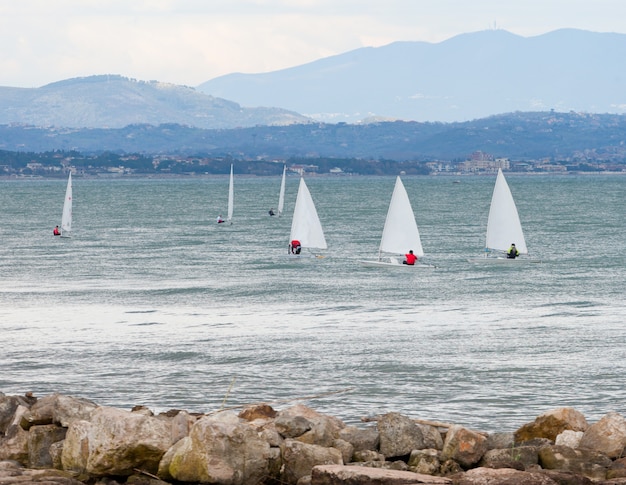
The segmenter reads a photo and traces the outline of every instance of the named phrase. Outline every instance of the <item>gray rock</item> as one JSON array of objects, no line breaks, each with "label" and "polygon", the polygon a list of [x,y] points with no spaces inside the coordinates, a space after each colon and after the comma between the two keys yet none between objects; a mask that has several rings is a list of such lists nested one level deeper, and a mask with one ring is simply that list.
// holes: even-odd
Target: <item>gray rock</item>
[{"label": "gray rock", "polygon": [[170,476],[179,481],[211,483],[219,483],[231,485],[245,485],[251,483],[259,483],[269,475],[270,445],[260,437],[254,427],[233,413],[222,412],[215,415],[203,417],[193,426],[188,437],[184,438],[174,445],[174,451],[166,453],[161,462],[167,461],[167,469],[162,462],[159,466],[159,476],[164,479]]},{"label": "gray rock", "polygon": [[295,485],[299,479],[307,475],[311,475],[313,467],[320,465],[328,465],[332,464],[343,465],[343,459],[340,451],[333,448],[329,448],[300,442],[295,440],[285,440],[281,448],[283,463],[283,472],[281,476],[281,481],[287,484]]},{"label": "gray rock", "polygon": [[603,453],[611,458],[617,458],[623,456],[624,450],[626,446],[626,418],[615,412],[611,412],[607,414],[596,423],[592,424],[584,433],[579,443],[579,447],[586,448]]},{"label": "gray rock", "polygon": [[546,475],[538,472],[527,472],[503,468],[499,469],[483,468],[476,468],[468,471],[457,477],[454,481],[455,485],[513,485],[558,485],[558,483]]},{"label": "gray rock", "polygon": [[354,426],[347,426],[339,431],[339,438],[351,443],[355,451],[372,450],[378,450],[379,446],[380,438],[378,430],[374,428],[361,429]]},{"label": "gray rock", "polygon": [[583,475],[593,480],[605,480],[608,468],[612,465],[612,460],[603,454],[589,449],[574,449],[564,446],[553,445],[544,447],[539,450],[539,463],[542,468],[563,471],[567,471]]},{"label": "gray rock", "polygon": [[452,481],[450,479],[419,474],[412,472],[395,470],[361,467],[355,466],[328,465],[324,466],[317,466],[313,468],[311,476],[311,485],[410,485],[414,484],[429,485],[451,485]]},{"label": "gray rock", "polygon": [[53,468],[53,459],[50,452],[50,448],[52,444],[64,440],[66,435],[67,429],[54,425],[45,425],[41,426],[33,426],[28,433],[28,454],[29,452],[28,465],[29,468]]},{"label": "gray rock", "polygon": [[408,455],[415,449],[423,449],[426,447],[424,443],[424,438],[421,427],[419,426],[411,419],[398,413],[387,413],[378,419],[377,426],[380,437],[380,451],[386,458],[403,456]]}]

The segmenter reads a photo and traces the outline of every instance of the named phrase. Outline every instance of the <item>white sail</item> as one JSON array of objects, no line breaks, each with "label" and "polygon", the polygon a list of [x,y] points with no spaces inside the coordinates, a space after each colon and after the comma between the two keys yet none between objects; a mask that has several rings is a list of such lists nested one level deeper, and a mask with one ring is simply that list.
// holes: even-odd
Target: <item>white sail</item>
[{"label": "white sail", "polygon": [[280,189],[278,207],[278,214],[279,218],[282,215],[284,208],[285,186],[286,180],[286,165],[284,165]]},{"label": "white sail", "polygon": [[227,221],[231,222],[233,215],[234,205],[234,201],[233,168],[233,164],[231,164],[230,173],[229,187],[228,200],[228,204]]},{"label": "white sail", "polygon": [[507,251],[513,242],[521,255],[528,253],[517,209],[509,187],[503,174],[499,168],[492,197],[487,227],[486,244],[487,249],[501,251]]},{"label": "white sail", "polygon": [[72,229],[72,182],[71,173],[70,171],[68,178],[63,208],[61,224],[61,237],[70,237]]},{"label": "white sail", "polygon": [[307,186],[301,177],[295,206],[293,216],[290,236],[290,240],[299,240],[303,248],[327,249],[327,246],[322,227],[312,198]]},{"label": "white sail", "polygon": [[424,255],[419,232],[407,192],[399,176],[398,175],[395,185],[384,226],[380,247],[380,252],[399,254],[405,255],[409,250],[413,250],[414,254],[421,258]]}]

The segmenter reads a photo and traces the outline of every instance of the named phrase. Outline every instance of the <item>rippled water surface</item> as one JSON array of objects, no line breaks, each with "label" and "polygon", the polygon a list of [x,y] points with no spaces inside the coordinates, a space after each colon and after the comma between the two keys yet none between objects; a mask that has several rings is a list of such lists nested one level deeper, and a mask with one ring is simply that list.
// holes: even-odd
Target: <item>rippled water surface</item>
[{"label": "rippled water surface", "polygon": [[144,404],[157,411],[176,407],[201,412],[261,401],[274,403],[277,409],[298,401],[356,424],[362,416],[398,411],[416,418],[455,422],[487,431],[510,430],[557,406],[574,406],[593,421],[609,411],[626,412],[623,377],[626,372],[624,283],[626,279],[625,176],[508,176],[532,255],[542,264],[488,267],[472,265],[465,258],[481,255],[494,177],[404,177],[428,260],[437,267],[431,270],[388,270],[362,267],[357,260],[375,257],[395,177],[307,177],[329,245],[322,258],[293,261],[285,257],[298,179],[287,179],[286,216],[269,218],[266,211],[277,204],[280,179],[236,177],[234,225],[215,225],[216,214],[226,212],[227,178],[74,180],[74,236],[69,240],[52,237],[52,226],[59,224],[66,181],[36,180],[0,181],[1,225],[0,332],[0,391],[9,394],[58,392],[86,397],[102,404],[123,407]]}]

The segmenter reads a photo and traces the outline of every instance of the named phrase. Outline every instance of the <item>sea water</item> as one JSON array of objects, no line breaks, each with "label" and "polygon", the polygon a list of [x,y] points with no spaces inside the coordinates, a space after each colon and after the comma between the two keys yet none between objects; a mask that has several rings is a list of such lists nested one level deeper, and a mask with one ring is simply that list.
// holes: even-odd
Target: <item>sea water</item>
[{"label": "sea water", "polygon": [[416,418],[452,422],[487,431],[511,431],[551,408],[572,405],[593,422],[609,411],[626,412],[624,377],[626,373],[625,237],[624,200],[626,177],[617,175],[506,176],[520,213],[530,253],[541,264],[482,266],[466,261],[483,253],[487,217],[495,176],[449,177],[403,177],[421,234],[426,260],[436,269],[391,269],[363,267],[358,260],[375,259],[395,177],[306,176],[327,238],[328,249],[315,252],[318,257],[296,260],[286,257],[298,178],[288,178],[284,217],[267,215],[277,204],[280,177],[252,178],[235,175],[234,224],[215,224],[216,215],[226,213],[228,177],[153,179],[74,179],[73,232],[71,239],[52,237],[52,228],[60,222],[66,180],[0,180],[1,233],[0,322],[0,393],[19,394],[30,391],[40,396],[55,392],[89,398],[100,404],[126,408],[141,404],[158,412],[173,408],[204,412],[268,401],[278,409],[300,402],[354,424],[364,417],[395,411]]}]

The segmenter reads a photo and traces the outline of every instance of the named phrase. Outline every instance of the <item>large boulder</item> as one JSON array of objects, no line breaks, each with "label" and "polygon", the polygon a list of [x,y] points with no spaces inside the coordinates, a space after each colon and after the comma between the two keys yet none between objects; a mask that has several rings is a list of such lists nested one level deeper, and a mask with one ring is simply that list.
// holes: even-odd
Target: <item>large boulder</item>
[{"label": "large boulder", "polygon": [[554,470],[567,471],[583,475],[593,480],[603,480],[606,478],[607,470],[612,464],[612,460],[602,453],[587,449],[573,449],[565,446],[555,445],[542,447],[539,451],[539,463],[543,469]]},{"label": "large boulder", "polygon": [[23,406],[24,408],[22,414],[27,411],[30,405],[25,398],[17,396],[7,396],[1,393],[0,394],[0,436],[5,434],[10,424],[14,422],[15,414],[19,406]]},{"label": "large boulder", "polygon": [[613,461],[607,472],[607,479],[622,478],[626,479],[626,458],[620,458]]},{"label": "large boulder", "polygon": [[504,468],[495,469],[487,468],[475,468],[454,477],[454,484],[457,485],[559,485],[559,483],[548,476],[538,472],[528,472]]},{"label": "large boulder", "polygon": [[[165,418],[165,422],[170,421],[171,431],[171,437],[172,443],[175,443],[181,439],[189,435],[190,430],[197,420],[196,418],[185,411],[180,411],[170,418]],[[164,419],[162,415],[158,415],[158,419]]]},{"label": "large boulder", "polygon": [[459,425],[453,425],[447,432],[441,455],[443,460],[452,460],[460,464],[462,467],[467,468],[479,462],[487,450],[487,437],[477,432],[465,428]]},{"label": "large boulder", "polygon": [[156,473],[160,459],[172,444],[172,434],[170,424],[155,417],[108,407],[100,407],[91,412],[91,421],[73,421],[68,429],[62,453],[63,469],[87,474],[91,476],[127,476],[133,473],[134,469],[141,469],[151,473]]},{"label": "large boulder", "polygon": [[250,483],[260,483],[269,473],[270,445],[260,437],[253,426],[229,412],[223,412],[215,415],[203,417],[194,424],[188,437],[181,439],[165,456],[159,470],[159,477],[166,479],[170,477],[178,481],[208,483],[228,485],[244,485]]},{"label": "large boulder", "polygon": [[413,450],[426,448],[422,429],[415,421],[398,413],[387,413],[379,418],[377,422],[377,426],[380,437],[380,451],[386,458],[399,457],[409,455]]},{"label": "large boulder", "polygon": [[615,412],[611,412],[607,414],[596,423],[592,424],[584,433],[579,443],[579,448],[588,448],[595,451],[603,453],[611,458],[617,458],[622,456],[626,445],[626,418]]},{"label": "large boulder", "polygon": [[84,485],[84,483],[72,477],[70,473],[58,470],[44,469],[27,469],[23,468],[13,461],[0,461],[0,484],[5,485]]},{"label": "large boulder", "polygon": [[451,485],[452,481],[447,478],[419,474],[407,471],[403,471],[355,466],[331,465],[317,466],[313,468],[310,481],[311,485],[414,485]]},{"label": "large boulder", "polygon": [[520,470],[525,470],[533,466],[538,464],[538,452],[537,448],[528,446],[521,446],[504,449],[496,449],[488,450],[479,461],[478,466],[492,468],[510,468]]},{"label": "large boulder", "polygon": [[28,465],[28,441],[29,433],[17,425],[13,424],[8,429],[5,436],[0,439],[0,460],[13,460],[23,465]]},{"label": "large boulder", "polygon": [[413,450],[408,461],[408,466],[410,470],[416,473],[428,475],[435,475],[439,474],[441,467],[440,452],[435,449],[426,449],[422,450]]},{"label": "large boulder", "polygon": [[311,474],[313,467],[320,465],[330,465],[332,464],[343,465],[342,453],[339,450],[306,443],[290,439],[286,439],[281,446],[281,450],[283,463],[283,469],[281,477],[281,482],[292,485],[294,485],[302,478]]},{"label": "large boulder", "polygon": [[353,447],[355,452],[360,451],[374,451],[378,450],[380,437],[378,431],[374,428],[361,429],[354,426],[347,426],[339,431],[339,438],[350,443]]},{"label": "large boulder", "polygon": [[545,438],[554,442],[557,436],[565,430],[580,431],[585,431],[588,426],[586,419],[583,414],[572,408],[564,407],[548,411],[536,418],[534,422],[528,423],[524,425],[515,432],[515,443],[523,443],[529,441],[535,438]]},{"label": "large boulder", "polygon": [[77,398],[56,393],[44,397],[38,400],[22,418],[21,424],[24,429],[28,429],[34,425],[56,424],[67,428],[73,420],[89,420],[92,412],[99,406],[93,402],[83,398]]},{"label": "large boulder", "polygon": [[50,449],[52,444],[63,441],[66,435],[67,429],[54,425],[43,425],[41,426],[33,426],[28,433],[28,451],[29,455],[28,464],[29,468],[53,468],[54,464]]},{"label": "large boulder", "polygon": [[276,430],[285,438],[290,438],[297,439],[305,443],[328,447],[332,446],[333,441],[339,437],[340,430],[344,428],[345,424],[340,420],[334,417],[321,414],[303,405],[299,404],[280,411],[274,421]]},{"label": "large boulder", "polygon": [[554,445],[558,445],[567,446],[571,448],[578,448],[584,432],[580,431],[565,430],[556,437]]}]

